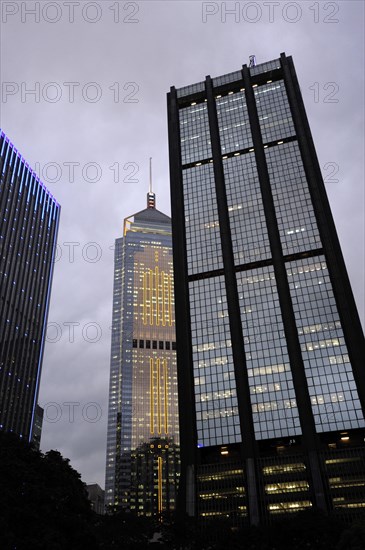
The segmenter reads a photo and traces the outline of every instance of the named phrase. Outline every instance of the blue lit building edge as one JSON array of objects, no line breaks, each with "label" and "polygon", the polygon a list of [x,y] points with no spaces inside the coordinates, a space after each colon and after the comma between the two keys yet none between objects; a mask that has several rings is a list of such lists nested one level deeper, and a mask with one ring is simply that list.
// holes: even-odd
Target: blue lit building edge
[{"label": "blue lit building edge", "polygon": [[[1,289],[0,318],[0,359],[3,375],[0,379],[1,393],[1,428],[17,433],[21,437],[31,440],[39,387],[53,271],[60,212],[59,204],[2,130],[0,130],[0,163],[1,168],[0,189],[0,209],[3,214],[0,219],[2,267],[0,274]],[[4,375],[9,370],[8,377],[16,376],[18,384],[11,385]]]}]

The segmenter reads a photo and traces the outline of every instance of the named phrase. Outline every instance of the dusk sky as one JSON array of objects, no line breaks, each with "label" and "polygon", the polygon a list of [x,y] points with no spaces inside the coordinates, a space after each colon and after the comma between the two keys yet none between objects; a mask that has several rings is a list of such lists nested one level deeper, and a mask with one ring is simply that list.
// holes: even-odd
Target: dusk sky
[{"label": "dusk sky", "polygon": [[153,157],[153,184],[159,210],[170,213],[166,94],[172,85],[180,87],[237,70],[255,53],[258,64],[274,59],[284,52],[293,57],[329,199],[361,320],[364,325],[364,3],[360,1],[240,2],[156,1],[121,2],[105,0],[94,2],[81,1],[1,2],[1,79],[0,126],[59,202],[62,208],[39,400],[45,411],[41,448],[43,453],[52,448],[61,452],[87,483],[96,482],[104,488],[111,327],[114,240],[121,235],[124,218],[144,208],[148,189],[149,157]]}]

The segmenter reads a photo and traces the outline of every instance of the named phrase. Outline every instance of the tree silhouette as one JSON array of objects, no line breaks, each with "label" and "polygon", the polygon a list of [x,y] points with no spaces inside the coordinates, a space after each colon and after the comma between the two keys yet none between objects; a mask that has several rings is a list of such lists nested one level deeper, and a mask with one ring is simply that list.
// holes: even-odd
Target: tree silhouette
[{"label": "tree silhouette", "polygon": [[12,434],[0,432],[0,549],[27,550],[31,549],[48,550],[69,549],[97,548],[92,530],[94,516],[87,495],[85,485],[81,482],[80,475],[70,465],[68,459],[64,459],[58,451],[50,451],[44,455]]}]

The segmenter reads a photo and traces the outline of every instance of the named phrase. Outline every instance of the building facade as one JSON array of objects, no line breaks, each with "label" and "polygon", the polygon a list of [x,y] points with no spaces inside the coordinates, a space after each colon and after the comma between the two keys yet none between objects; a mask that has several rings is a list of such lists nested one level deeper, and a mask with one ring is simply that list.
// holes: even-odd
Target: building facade
[{"label": "building facade", "polygon": [[97,483],[86,484],[86,488],[88,495],[88,497],[91,503],[91,507],[94,512],[100,515],[104,515],[105,511],[104,501],[105,493]]},{"label": "building facade", "polygon": [[176,300],[177,354],[180,411],[181,467],[179,510],[204,519],[224,517],[237,524],[268,522],[284,514],[313,507],[354,516],[365,507],[364,417],[365,395],[364,338],[324,186],[292,59],[281,53],[280,58],[258,65],[244,66],[241,70],[179,89],[171,88],[168,98],[170,164]]},{"label": "building facade", "polygon": [[5,134],[1,131],[0,136],[0,289],[1,296],[0,307],[0,429],[13,432],[25,439],[31,441],[36,411],[52,277],[60,212],[60,207],[56,200],[44,186]]},{"label": "building facade", "polygon": [[179,438],[175,332],[171,227],[171,218],[155,209],[155,196],[151,191],[147,196],[147,208],[124,220],[123,237],[116,240],[115,253],[109,406],[107,445],[105,499],[107,507],[121,507],[139,515],[156,516],[174,510],[179,470]]},{"label": "building facade", "polygon": [[43,423],[44,413],[44,409],[38,404],[37,403],[35,410],[33,426],[32,431],[32,442],[34,446],[37,450],[40,450],[40,444],[41,440]]}]

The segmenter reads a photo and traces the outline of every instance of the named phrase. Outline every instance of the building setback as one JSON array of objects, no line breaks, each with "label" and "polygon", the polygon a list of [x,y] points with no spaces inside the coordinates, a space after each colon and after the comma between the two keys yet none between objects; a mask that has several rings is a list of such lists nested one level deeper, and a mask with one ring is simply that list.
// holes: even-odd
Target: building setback
[{"label": "building setback", "polygon": [[109,410],[107,444],[105,502],[107,507],[120,507],[140,515],[154,516],[174,510],[179,469],[179,436],[173,280],[173,268],[170,218],[155,208],[155,196],[151,191],[147,196],[147,208],[124,220],[123,237],[116,239],[114,279]]},{"label": "building setback", "polygon": [[60,212],[60,206],[42,183],[4,133],[0,132],[0,296],[0,429],[13,432],[31,442],[35,417],[41,370],[53,270],[53,266]]},{"label": "building setback", "polygon": [[91,503],[91,507],[94,512],[102,516],[105,512],[104,499],[105,493],[97,483],[86,484],[86,488],[88,495],[88,497]]},{"label": "building setback", "polygon": [[365,507],[364,414],[365,403],[364,338],[324,186],[292,59],[281,53],[280,58],[224,75],[178,89],[172,87],[168,97],[168,112],[173,240],[174,246],[176,328],[181,450],[180,512],[206,519],[228,516],[234,524],[268,522],[287,513],[313,507],[354,517]]}]

